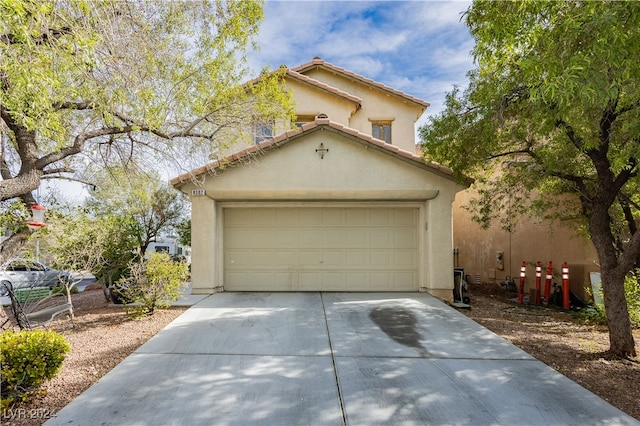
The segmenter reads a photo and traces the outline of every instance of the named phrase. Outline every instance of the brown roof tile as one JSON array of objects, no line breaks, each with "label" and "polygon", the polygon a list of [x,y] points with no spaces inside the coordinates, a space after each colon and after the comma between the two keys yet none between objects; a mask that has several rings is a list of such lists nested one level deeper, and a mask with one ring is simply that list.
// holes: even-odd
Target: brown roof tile
[{"label": "brown roof tile", "polygon": [[287,71],[287,76],[294,79],[315,87],[319,89],[339,96],[347,99],[355,103],[359,106],[361,105],[363,100],[359,97],[337,88],[331,86],[318,80],[312,78],[305,75],[289,69]]}]

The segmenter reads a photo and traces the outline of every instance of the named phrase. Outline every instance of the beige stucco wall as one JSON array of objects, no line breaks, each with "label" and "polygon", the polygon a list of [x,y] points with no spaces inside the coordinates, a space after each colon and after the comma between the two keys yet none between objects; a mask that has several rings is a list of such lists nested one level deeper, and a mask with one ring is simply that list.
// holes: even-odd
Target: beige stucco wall
[{"label": "beige stucco wall", "polygon": [[[191,196],[191,217],[192,221],[191,236],[192,257],[191,271],[192,291],[196,294],[206,294],[218,291],[216,279],[216,267],[212,260],[212,253],[216,253],[216,248],[218,233],[217,227],[215,225],[217,221],[217,208],[215,200],[205,196]],[[193,186],[189,184],[189,193]]]},{"label": "beige stucco wall", "polygon": [[[323,128],[255,158],[249,163],[244,163],[219,172],[216,176],[208,176],[204,184],[206,195],[192,197],[192,286],[194,293],[210,293],[222,286],[222,225],[220,205],[225,202],[275,203],[280,202],[317,203],[347,203],[344,205],[369,205],[380,202],[395,203],[410,203],[420,208],[421,222],[418,230],[420,243],[419,254],[421,258],[419,276],[421,288],[445,299],[451,299],[453,261],[451,256],[452,246],[452,225],[451,204],[458,187],[451,179],[375,149],[335,132]],[[329,150],[323,159],[314,151],[321,143]],[[189,194],[194,187],[189,184],[181,189]]]},{"label": "beige stucco wall", "polygon": [[[600,270],[594,262],[598,259],[591,241],[577,234],[574,223],[525,220],[520,221],[511,233],[505,231],[496,223],[486,230],[481,229],[480,225],[473,221],[468,211],[464,207],[474,193],[470,190],[458,192],[453,206],[454,246],[458,248],[458,255],[453,257],[456,265],[464,269],[474,282],[477,273],[483,283],[498,283],[509,275],[518,283],[522,261],[527,262],[527,276],[525,286],[525,295],[535,286],[535,263],[541,260],[543,272],[543,287],[546,268],[549,261],[553,261],[554,271],[554,282],[561,283],[560,273],[562,264],[566,261],[570,267],[570,282],[572,291],[586,300],[590,297],[583,287],[589,286],[589,272]],[[504,253],[503,267],[497,261],[497,252]]]},{"label": "beige stucco wall", "polygon": [[342,123],[369,135],[373,134],[371,120],[392,120],[392,144],[410,152],[415,152],[415,122],[423,112],[421,107],[409,102],[362,83],[345,78],[340,75],[321,69],[313,69],[304,74],[363,99],[362,108],[355,113],[348,122]]},{"label": "beige stucco wall", "polygon": [[296,81],[288,78],[287,83],[287,88],[291,90],[295,101],[295,110],[297,115],[314,116],[324,113],[333,121],[341,123],[348,123],[352,115],[358,108],[355,102],[349,100],[308,85]]}]

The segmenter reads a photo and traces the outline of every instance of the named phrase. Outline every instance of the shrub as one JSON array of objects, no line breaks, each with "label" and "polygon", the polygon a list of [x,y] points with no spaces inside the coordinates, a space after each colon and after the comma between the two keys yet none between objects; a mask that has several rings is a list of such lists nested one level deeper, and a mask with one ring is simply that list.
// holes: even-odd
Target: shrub
[{"label": "shrub", "polygon": [[151,253],[146,261],[131,265],[131,276],[118,282],[116,286],[119,293],[127,300],[132,302],[133,306],[126,307],[128,314],[134,317],[152,315],[156,308],[165,308],[170,306],[181,294],[188,276],[188,265],[182,261],[173,261],[167,253]]},{"label": "shrub", "polygon": [[[628,311],[632,327],[639,328],[640,326],[640,268],[633,271],[626,277],[624,285],[626,298],[628,307]],[[606,314],[604,306],[597,306],[597,305],[589,309],[586,309],[580,312],[580,316],[585,322],[606,325],[607,323]]]},{"label": "shrub", "polygon": [[5,409],[16,400],[27,401],[32,393],[38,389],[44,381],[53,378],[59,371],[63,363],[65,355],[71,349],[64,337],[53,331],[39,330],[14,332],[9,330],[0,334],[0,345],[2,349],[0,353],[0,377],[2,400],[2,408]]}]

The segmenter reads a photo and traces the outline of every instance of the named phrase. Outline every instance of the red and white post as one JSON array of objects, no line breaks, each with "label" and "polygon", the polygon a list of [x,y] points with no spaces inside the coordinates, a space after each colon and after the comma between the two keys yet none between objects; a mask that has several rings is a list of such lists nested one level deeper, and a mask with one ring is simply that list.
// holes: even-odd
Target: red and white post
[{"label": "red and white post", "polygon": [[563,302],[563,309],[570,309],[570,296],[569,273],[569,269],[568,264],[565,260],[562,267],[562,280]]},{"label": "red and white post", "polygon": [[519,304],[523,304],[524,300],[524,288],[526,276],[526,263],[524,260],[522,263],[520,275],[520,279],[518,288],[518,292],[517,303]]},{"label": "red and white post", "polygon": [[542,272],[541,263],[539,260],[536,265],[536,284],[535,295],[535,299],[532,303],[536,305],[540,305],[541,289],[541,280]]},{"label": "red and white post", "polygon": [[551,288],[553,276],[553,268],[552,261],[549,261],[547,269],[545,284],[544,291],[544,303],[543,301],[544,306],[548,306],[550,298]]}]

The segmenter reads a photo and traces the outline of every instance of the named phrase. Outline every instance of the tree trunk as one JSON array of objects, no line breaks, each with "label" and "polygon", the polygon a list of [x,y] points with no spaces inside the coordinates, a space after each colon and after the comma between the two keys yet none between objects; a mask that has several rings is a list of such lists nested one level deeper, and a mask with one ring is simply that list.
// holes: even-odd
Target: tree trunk
[{"label": "tree trunk", "polygon": [[621,357],[636,357],[636,353],[635,346],[624,288],[625,276],[613,273],[604,269],[601,269],[605,308],[607,321],[609,332],[610,348],[610,352],[615,355]]},{"label": "tree trunk", "polygon": [[606,203],[594,203],[589,223],[591,238],[599,257],[606,315],[609,332],[610,347],[609,351],[612,355],[623,358],[636,356],[635,346],[624,288],[625,277],[630,271],[632,264],[627,268],[620,264],[622,253],[618,252],[615,247],[613,235],[611,231],[611,220]]},{"label": "tree trunk", "polygon": [[12,235],[0,245],[0,265],[18,254],[20,249],[26,242],[28,238],[31,233],[30,231],[24,231]]}]

